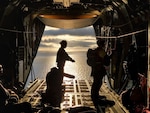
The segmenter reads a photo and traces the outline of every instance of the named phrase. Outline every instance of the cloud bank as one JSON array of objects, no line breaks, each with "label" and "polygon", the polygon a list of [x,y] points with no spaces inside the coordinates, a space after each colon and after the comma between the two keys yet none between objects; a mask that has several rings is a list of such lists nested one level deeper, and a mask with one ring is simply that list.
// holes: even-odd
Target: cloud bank
[{"label": "cloud bank", "polygon": [[55,36],[59,35],[63,35],[67,34],[77,36],[86,36],[84,35],[89,36],[94,36],[95,34],[94,29],[93,31],[93,27],[89,27],[77,29],[69,29],[71,30],[61,29],[53,28],[51,29],[46,27],[45,30],[44,35],[47,36],[51,35]]},{"label": "cloud bank", "polygon": [[70,30],[60,29],[56,28],[46,27],[40,44],[39,50],[41,53],[45,53],[50,52],[56,54],[56,51],[59,49],[60,45],[61,44],[59,44],[61,40],[66,40],[68,43],[66,50],[70,52],[78,52],[87,51],[88,48],[92,48],[95,47],[96,41],[95,37],[95,33],[93,27],[89,27],[78,29],[74,29]]}]

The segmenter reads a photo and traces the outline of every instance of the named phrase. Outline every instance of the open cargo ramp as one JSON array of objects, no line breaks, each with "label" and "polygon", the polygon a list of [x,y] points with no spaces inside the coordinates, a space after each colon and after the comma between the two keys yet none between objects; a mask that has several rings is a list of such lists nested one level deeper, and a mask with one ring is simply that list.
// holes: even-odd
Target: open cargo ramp
[{"label": "open cargo ramp", "polygon": [[[61,113],[68,113],[67,110],[68,109],[72,107],[81,106],[87,106],[93,108],[94,108],[93,104],[91,100],[90,92],[92,83],[92,80],[81,80],[71,79],[69,80],[64,80],[63,85],[64,83],[65,88],[63,102],[62,100],[61,107]],[[20,100],[20,102],[23,101],[30,102],[34,108],[40,105],[41,101],[41,97],[40,93],[43,92],[45,92],[46,88],[46,84],[45,80],[36,80],[29,88],[27,91],[27,92],[24,97]],[[102,96],[103,95],[104,95],[108,98],[106,99],[113,100],[115,103],[115,105],[111,107],[109,107],[105,109],[105,113],[130,113],[126,109],[121,103],[120,97],[112,90],[111,90],[108,88],[106,83],[103,83],[103,84],[100,91]]]}]

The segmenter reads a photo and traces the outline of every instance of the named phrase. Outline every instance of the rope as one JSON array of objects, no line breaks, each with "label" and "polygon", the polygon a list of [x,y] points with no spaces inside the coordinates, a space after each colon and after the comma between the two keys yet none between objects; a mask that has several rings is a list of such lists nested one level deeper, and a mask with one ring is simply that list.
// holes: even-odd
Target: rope
[{"label": "rope", "polygon": [[118,36],[96,36],[96,38],[120,38],[128,36],[133,35],[146,31],[146,29],[142,30],[141,30],[129,33]]},{"label": "rope", "polygon": [[31,34],[36,32],[34,32],[22,31],[9,29],[4,28],[0,28],[0,30],[5,31],[17,33],[26,33]]}]

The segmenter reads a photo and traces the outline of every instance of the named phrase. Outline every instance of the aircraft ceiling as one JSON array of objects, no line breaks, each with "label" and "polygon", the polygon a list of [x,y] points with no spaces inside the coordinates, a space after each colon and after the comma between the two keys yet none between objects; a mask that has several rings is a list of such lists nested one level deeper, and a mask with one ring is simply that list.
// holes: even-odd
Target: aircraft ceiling
[{"label": "aircraft ceiling", "polygon": [[[15,11],[19,9],[23,15],[24,16],[28,15],[32,15],[32,18],[38,18],[46,25],[55,27],[68,29],[85,27],[88,26],[95,24],[99,24],[107,26],[115,26],[122,27],[124,23],[125,24],[131,23],[133,20],[132,24],[136,24],[144,22],[147,18],[146,16],[149,12],[149,4],[148,0],[10,0],[12,1],[6,0],[1,0],[0,2],[0,6],[5,9],[4,15],[2,16],[6,16],[15,13]],[[3,19],[1,19],[0,24],[1,25],[3,21]],[[12,21],[14,17],[12,17]],[[3,9],[0,10],[3,11]]]}]

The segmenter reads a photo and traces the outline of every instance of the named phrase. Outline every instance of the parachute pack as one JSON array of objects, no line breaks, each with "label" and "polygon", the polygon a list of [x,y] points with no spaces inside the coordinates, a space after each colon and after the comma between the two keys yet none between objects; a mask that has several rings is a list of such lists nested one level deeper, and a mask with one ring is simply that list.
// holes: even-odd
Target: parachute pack
[{"label": "parachute pack", "polygon": [[89,48],[87,52],[87,64],[90,66],[101,65],[99,64],[108,66],[110,63],[110,55],[109,57],[103,49],[96,50],[98,49],[96,48],[97,49],[93,49]]},{"label": "parachute pack", "polygon": [[96,52],[95,49],[90,49],[92,48],[88,49],[87,54],[87,64],[90,66],[94,66],[96,61],[94,60],[96,60],[95,57]]}]

